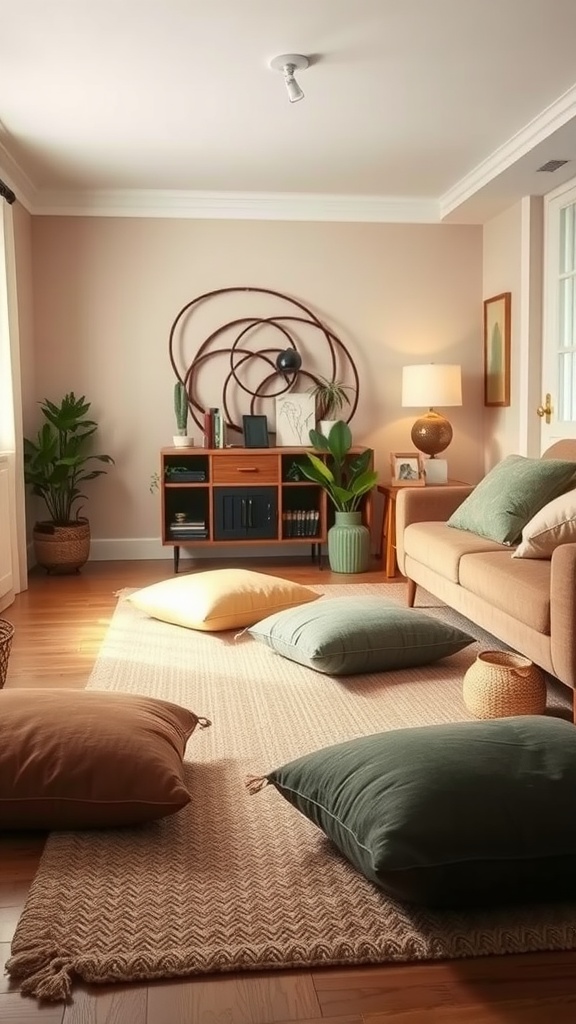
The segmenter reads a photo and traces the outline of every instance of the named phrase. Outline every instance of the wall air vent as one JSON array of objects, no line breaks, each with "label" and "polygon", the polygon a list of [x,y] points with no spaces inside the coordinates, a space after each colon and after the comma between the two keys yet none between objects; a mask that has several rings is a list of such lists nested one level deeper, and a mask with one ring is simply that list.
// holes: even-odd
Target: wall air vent
[{"label": "wall air vent", "polygon": [[569,162],[565,159],[551,159],[543,165],[537,169],[537,172],[543,172],[552,173]]}]

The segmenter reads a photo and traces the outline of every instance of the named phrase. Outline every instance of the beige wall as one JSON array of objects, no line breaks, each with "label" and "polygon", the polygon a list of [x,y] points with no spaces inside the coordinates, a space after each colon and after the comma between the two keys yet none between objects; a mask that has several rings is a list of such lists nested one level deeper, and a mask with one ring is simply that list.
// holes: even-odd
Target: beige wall
[{"label": "beige wall", "polygon": [[[182,306],[205,291],[240,285],[278,290],[300,300],[331,327],[353,354],[360,374],[361,400],[352,427],[355,441],[374,446],[377,467],[387,476],[390,451],[411,449],[410,428],[419,411],[400,408],[401,368],[407,362],[432,361],[461,362],[463,369],[464,407],[446,411],[454,426],[454,439],[447,453],[450,475],[475,482],[483,472],[482,325],[482,228],[452,225],[351,224],[101,218],[34,217],[32,226],[36,373],[34,398],[58,398],[69,389],[87,396],[100,426],[97,448],[114,456],[117,466],[90,487],[89,512],[93,536],[93,557],[152,557],[159,552],[159,498],[149,493],[149,477],[158,466],[158,448],[171,442],[174,426],[172,403],[173,374],[168,357],[169,327]],[[218,405],[226,366],[208,369],[204,381],[207,405]],[[199,336],[189,329],[193,349],[209,329],[199,315]],[[25,402],[27,432],[33,428],[29,393]],[[310,365],[307,354],[304,366],[319,373],[327,369],[325,361]],[[237,314],[229,303],[216,325]],[[268,310],[255,300],[249,311],[257,316]]]},{"label": "beige wall", "polygon": [[506,292],[511,292],[511,375],[510,406],[502,408],[486,408],[484,418],[486,470],[492,466],[507,454],[518,451],[520,424],[518,394],[518,376],[517,372],[520,344],[519,300],[521,293],[521,269],[522,213],[521,203],[517,203],[484,225],[483,264],[483,299]]},{"label": "beige wall", "polygon": [[511,381],[510,407],[486,408],[484,418],[486,471],[511,452],[535,457],[539,455],[539,422],[534,411],[539,402],[542,323],[542,261],[543,203],[541,197],[524,197],[523,199],[486,224],[483,230],[483,287],[484,299],[510,290],[511,294]]}]

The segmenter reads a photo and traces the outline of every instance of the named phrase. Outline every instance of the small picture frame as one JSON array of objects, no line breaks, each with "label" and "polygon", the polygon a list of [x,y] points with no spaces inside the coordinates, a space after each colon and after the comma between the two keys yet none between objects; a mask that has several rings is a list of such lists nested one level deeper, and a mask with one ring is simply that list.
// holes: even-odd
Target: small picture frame
[{"label": "small picture frame", "polygon": [[269,440],[267,415],[243,415],[243,426],[244,446],[248,448],[265,448],[269,447]]},{"label": "small picture frame", "polygon": [[511,292],[506,292],[484,300],[484,406],[489,407],[510,407],[510,348],[511,326]]},{"label": "small picture frame", "polygon": [[395,486],[425,486],[425,479],[422,455],[417,451],[411,451],[407,452],[394,452],[390,453],[392,477],[392,484]]}]

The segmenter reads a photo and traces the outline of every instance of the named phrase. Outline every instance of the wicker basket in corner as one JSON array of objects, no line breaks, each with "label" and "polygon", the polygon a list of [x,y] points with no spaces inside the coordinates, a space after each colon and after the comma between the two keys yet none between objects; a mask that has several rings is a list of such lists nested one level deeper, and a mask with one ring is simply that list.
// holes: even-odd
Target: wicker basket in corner
[{"label": "wicker basket in corner", "polygon": [[543,672],[528,659],[514,652],[486,651],[480,653],[465,674],[463,684],[463,698],[467,709],[478,718],[484,719],[522,715],[536,715],[544,713],[546,706],[546,686]]},{"label": "wicker basket in corner", "polygon": [[81,518],[66,526],[59,526],[49,522],[40,522],[35,524],[33,534],[35,556],[37,564],[45,569],[49,574],[60,575],[78,572],[89,558],[90,550],[90,527],[87,519]]},{"label": "wicker basket in corner", "polygon": [[14,627],[11,623],[4,619],[0,619],[0,689],[4,686],[6,679],[8,665],[14,633]]}]

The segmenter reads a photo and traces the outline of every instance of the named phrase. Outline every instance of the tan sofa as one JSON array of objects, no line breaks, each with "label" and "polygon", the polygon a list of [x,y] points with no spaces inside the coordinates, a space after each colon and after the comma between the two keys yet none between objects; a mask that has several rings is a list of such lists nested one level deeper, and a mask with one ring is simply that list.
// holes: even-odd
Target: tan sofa
[{"label": "tan sofa", "polygon": [[[576,688],[576,544],[565,544],[555,550],[550,561],[511,557],[511,548],[446,525],[446,520],[473,488],[468,486],[444,488],[443,487],[405,488],[398,494],[396,512],[397,557],[400,570],[409,580],[408,603],[412,606],[419,585],[572,688]],[[542,458],[576,459],[576,440],[560,441],[548,450]]]}]

